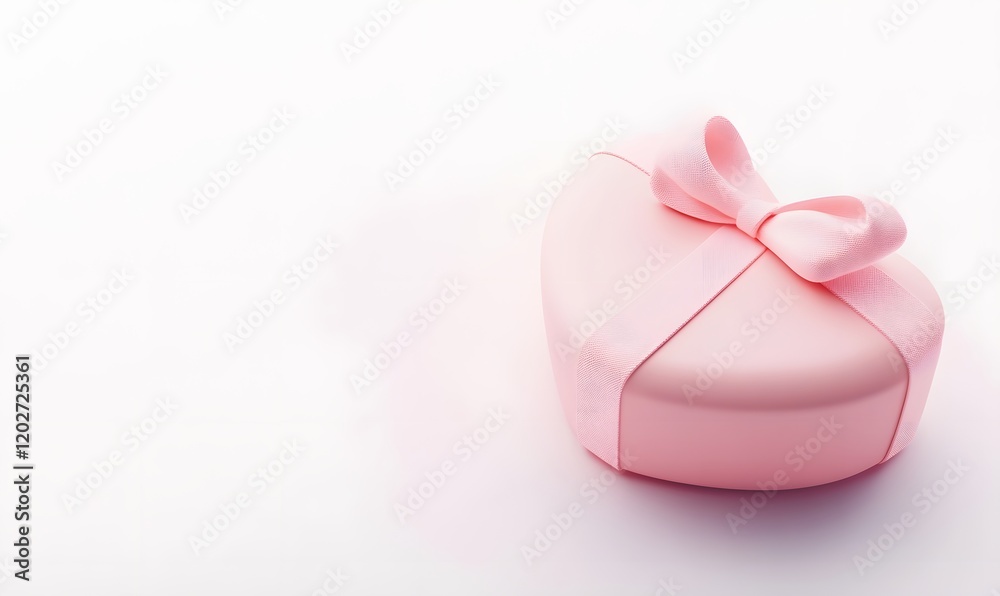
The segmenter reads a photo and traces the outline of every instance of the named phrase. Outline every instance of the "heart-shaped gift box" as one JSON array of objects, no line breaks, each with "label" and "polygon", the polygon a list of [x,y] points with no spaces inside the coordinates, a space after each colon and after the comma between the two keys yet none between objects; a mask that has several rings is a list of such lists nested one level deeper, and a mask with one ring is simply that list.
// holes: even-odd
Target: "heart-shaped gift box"
[{"label": "heart-shaped gift box", "polygon": [[693,132],[644,138],[614,153],[598,153],[552,206],[546,226],[542,254],[543,306],[553,367],[565,414],[582,445],[613,467],[657,478],[704,486],[743,489],[807,487],[843,479],[890,459],[911,440],[924,407],[941,346],[943,311],[936,291],[919,270],[894,252],[905,238],[905,225],[890,204],[840,195],[780,205],[754,168],[746,148],[730,121],[716,116]]}]

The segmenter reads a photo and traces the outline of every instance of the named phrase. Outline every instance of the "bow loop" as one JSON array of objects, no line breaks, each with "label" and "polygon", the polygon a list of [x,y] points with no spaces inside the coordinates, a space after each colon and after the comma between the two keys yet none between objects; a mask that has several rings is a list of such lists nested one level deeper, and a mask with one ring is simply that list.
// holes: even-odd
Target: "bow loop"
[{"label": "bow loop", "polygon": [[655,196],[667,206],[692,217],[715,223],[734,225],[752,238],[756,238],[802,278],[815,282],[824,282],[867,267],[895,251],[905,239],[906,227],[899,213],[890,205],[874,199],[863,200],[849,196],[835,196],[812,199],[781,205],[754,168],[747,149],[735,127],[725,118],[713,117],[693,142],[662,156],[651,176],[651,186]]}]

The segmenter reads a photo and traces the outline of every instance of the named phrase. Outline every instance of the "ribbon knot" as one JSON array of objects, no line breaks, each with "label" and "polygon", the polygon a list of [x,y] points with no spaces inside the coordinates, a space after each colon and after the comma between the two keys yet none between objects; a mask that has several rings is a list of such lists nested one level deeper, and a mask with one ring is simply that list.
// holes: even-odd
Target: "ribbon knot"
[{"label": "ribbon knot", "polygon": [[873,264],[897,250],[906,238],[906,227],[899,213],[889,204],[873,199],[864,200],[851,196],[829,196],[781,205],[755,169],[743,140],[729,120],[718,116],[709,120],[702,135],[692,144],[662,156],[651,175],[651,186],[655,196],[665,205],[684,214],[710,222],[734,225],[747,235],[760,241],[799,276],[813,282],[825,282],[862,269]]},{"label": "ribbon knot", "polygon": [[739,229],[752,238],[756,238],[760,227],[773,213],[775,209],[775,204],[770,202],[757,199],[751,199],[742,205],[738,211],[735,220],[735,224]]}]

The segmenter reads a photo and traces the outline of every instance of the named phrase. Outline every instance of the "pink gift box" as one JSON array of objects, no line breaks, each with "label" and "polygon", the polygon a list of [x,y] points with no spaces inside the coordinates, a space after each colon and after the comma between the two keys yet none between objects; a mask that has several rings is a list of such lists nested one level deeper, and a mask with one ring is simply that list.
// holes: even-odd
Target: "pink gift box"
[{"label": "pink gift box", "polygon": [[893,207],[873,199],[837,196],[781,204],[755,171],[744,144],[730,122],[717,116],[690,132],[649,137],[613,153],[598,153],[552,206],[543,239],[542,276],[544,312],[553,367],[564,412],[583,446],[613,467],[653,477],[696,485],[741,489],[806,487],[843,479],[890,459],[912,439],[928,395],[941,344],[943,325],[941,302],[931,284],[913,265],[894,253],[906,236],[903,221]]}]

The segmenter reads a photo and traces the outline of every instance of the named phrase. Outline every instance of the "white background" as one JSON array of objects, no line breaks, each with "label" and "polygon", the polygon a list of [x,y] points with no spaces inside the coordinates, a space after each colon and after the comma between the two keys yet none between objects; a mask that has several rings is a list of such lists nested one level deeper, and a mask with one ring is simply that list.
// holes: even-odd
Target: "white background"
[{"label": "white background", "polygon": [[[247,1],[221,14],[212,0],[68,2],[47,18],[36,0],[7,0],[0,11],[0,272],[0,351],[11,388],[15,353],[36,353],[32,382],[32,582],[10,577],[15,568],[13,393],[0,432],[6,469],[0,493],[0,594],[330,594],[329,571],[346,577],[339,594],[660,594],[705,595],[752,594],[996,594],[1000,587],[998,435],[1000,284],[980,276],[982,260],[999,252],[997,192],[1000,6],[987,0],[907,3],[891,31],[892,1],[585,2],[580,6],[550,2],[409,1],[357,52],[344,49],[388,2]],[[949,318],[941,361],[920,431],[911,446],[885,466],[830,486],[780,493],[734,535],[725,519],[750,495],[618,475],[595,502],[580,489],[607,469],[577,444],[563,418],[549,367],[541,315],[538,260],[545,208],[529,207],[546,183],[578,167],[580,151],[617,118],[629,135],[656,131],[694,110],[727,115],[752,147],[778,146],[759,168],[783,202],[828,194],[873,194],[903,184],[895,200],[910,233],[902,253],[923,269],[945,298]],[[576,500],[586,513],[529,564],[521,549]],[[449,461],[455,473],[402,524],[394,506]],[[372,384],[356,392],[350,379],[404,331],[411,340]],[[854,559],[907,511],[918,520],[861,574]],[[970,470],[925,514],[911,500],[959,459]],[[385,177],[438,127],[445,139],[392,191]],[[180,211],[232,159],[241,171],[192,218]],[[467,461],[452,446],[476,431],[497,407],[509,417]],[[329,235],[339,247],[295,288],[284,276]],[[269,123],[276,108],[295,116],[252,161],[240,146]],[[454,279],[466,289],[426,328],[410,320]],[[276,289],[285,297],[242,341],[231,350],[225,339]],[[242,492],[250,501],[206,547],[191,543]],[[912,163],[949,126],[958,137],[925,171]],[[481,102],[457,126],[452,109],[479,88]],[[55,169],[80,142],[89,154],[69,174]],[[85,140],[105,117],[113,126],[89,152]],[[789,137],[778,123],[798,109],[802,119]],[[256,470],[270,465],[281,472],[262,485]],[[831,97],[803,110],[815,87]],[[120,95],[142,97],[125,114]],[[958,287],[976,290],[959,302]],[[124,269],[128,286],[112,281]],[[500,85],[488,94],[481,79]]]}]

